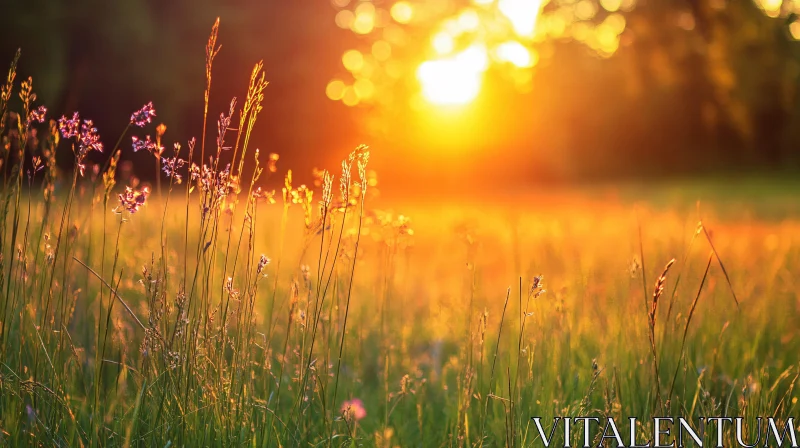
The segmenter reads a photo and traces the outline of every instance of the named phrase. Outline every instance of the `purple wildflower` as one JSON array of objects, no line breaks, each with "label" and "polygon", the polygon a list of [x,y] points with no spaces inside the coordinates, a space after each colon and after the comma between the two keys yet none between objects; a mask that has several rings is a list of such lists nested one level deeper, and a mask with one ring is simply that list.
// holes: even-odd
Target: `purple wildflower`
[{"label": "purple wildflower", "polygon": [[134,152],[137,152],[141,150],[146,150],[154,154],[161,154],[165,148],[159,146],[155,141],[154,142],[148,134],[143,140],[136,136],[132,136],[132,144]]},{"label": "purple wildflower", "polygon": [[46,107],[42,105],[35,109],[30,112],[29,117],[29,124],[33,122],[43,123],[44,122],[47,109]]},{"label": "purple wildflower", "polygon": [[92,120],[84,120],[83,125],[82,123],[79,139],[81,146],[81,152],[85,154],[92,150],[95,150],[102,153],[103,151],[103,145],[100,141],[100,138],[96,128],[94,126]]},{"label": "purple wildflower", "polygon": [[131,116],[131,123],[139,127],[143,127],[147,124],[152,122],[152,117],[156,117],[156,113],[152,102],[148,102],[147,104],[143,106],[140,110],[135,111]]},{"label": "purple wildflower", "polygon": [[174,178],[176,183],[180,184],[182,180],[182,176],[178,172],[186,163],[186,161],[176,156],[175,157],[162,159],[162,170],[169,178]]},{"label": "purple wildflower", "polygon": [[119,194],[120,206],[132,214],[137,212],[145,203],[146,199],[149,194],[149,188],[145,187],[140,191],[137,191],[127,186],[125,192]]},{"label": "purple wildflower", "polygon": [[79,112],[74,112],[72,119],[68,119],[64,116],[61,117],[58,124],[62,137],[66,139],[72,138],[78,136],[80,121]]}]

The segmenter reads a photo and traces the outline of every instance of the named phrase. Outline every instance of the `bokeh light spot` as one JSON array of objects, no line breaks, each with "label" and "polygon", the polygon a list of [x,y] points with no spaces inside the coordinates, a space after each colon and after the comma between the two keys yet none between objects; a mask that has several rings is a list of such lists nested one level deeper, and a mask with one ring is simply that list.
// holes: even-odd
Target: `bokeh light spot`
[{"label": "bokeh light spot", "polygon": [[357,50],[348,50],[343,54],[342,61],[344,67],[348,70],[352,72],[358,71],[362,69],[364,64],[364,58],[361,52]]},{"label": "bokeh light spot", "polygon": [[342,102],[347,106],[352,107],[358,105],[359,101],[359,98],[353,86],[346,86],[342,99]]},{"label": "bokeh light spot", "polygon": [[800,22],[796,21],[793,21],[789,26],[789,30],[791,35],[793,39],[798,40],[800,40]]},{"label": "bokeh light spot", "polygon": [[622,0],[600,0],[600,4],[606,11],[611,12],[615,12],[619,10],[620,9]]},{"label": "bokeh light spot", "polygon": [[376,16],[375,13],[375,8],[373,4],[368,2],[361,2],[355,10],[355,17],[351,29],[358,34],[369,34],[374,29]]},{"label": "bokeh light spot", "polygon": [[774,18],[780,15],[781,6],[783,5],[783,0],[757,0],[756,2],[764,11],[768,16]]},{"label": "bokeh light spot", "polygon": [[394,20],[399,23],[406,24],[412,20],[414,12],[412,7],[407,1],[401,1],[396,3],[391,7],[390,12],[391,15]]},{"label": "bokeh light spot", "polygon": [[335,79],[329,82],[326,88],[326,94],[328,98],[335,101],[343,98],[345,90],[345,85],[343,81],[338,79]]},{"label": "bokeh light spot", "polygon": [[583,20],[589,20],[593,18],[597,12],[596,4],[591,0],[582,0],[575,6],[575,14],[578,19]]},{"label": "bokeh light spot", "polygon": [[374,94],[374,85],[369,79],[363,78],[357,79],[354,85],[354,89],[357,95],[361,99],[366,99],[371,98]]},{"label": "bokeh light spot", "polygon": [[626,22],[625,18],[621,14],[615,13],[607,16],[603,23],[604,24],[609,27],[612,31],[618,35],[622,33],[625,30]]},{"label": "bokeh light spot", "polygon": [[351,10],[341,10],[336,14],[335,18],[335,22],[337,26],[343,29],[349,29],[352,27],[355,17]]}]

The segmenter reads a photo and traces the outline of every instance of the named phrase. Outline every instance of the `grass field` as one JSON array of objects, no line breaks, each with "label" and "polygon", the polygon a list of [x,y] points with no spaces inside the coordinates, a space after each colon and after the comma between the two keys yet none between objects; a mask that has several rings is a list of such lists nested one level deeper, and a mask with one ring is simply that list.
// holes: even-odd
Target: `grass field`
[{"label": "grass field", "polygon": [[[653,201],[631,204],[624,196],[541,193],[520,201],[443,206],[404,204],[413,220],[370,204],[368,186],[359,238],[360,205],[330,213],[323,234],[308,231],[299,205],[252,203],[219,208],[205,232],[198,201],[191,202],[186,226],[185,184],[159,199],[151,196],[137,213],[114,214],[86,188],[77,193],[56,254],[63,200],[53,202],[48,220],[40,191],[22,191],[16,251],[3,253],[2,424],[4,443],[11,445],[113,445],[166,446],[263,445],[466,446],[531,446],[539,437],[528,418],[559,415],[634,416],[792,416],[796,411],[798,305],[793,273],[798,263],[798,220],[764,218],[736,198],[700,205],[700,213],[730,280],[729,284],[703,230],[698,233],[697,204],[676,199],[664,205],[667,188],[651,190]],[[653,331],[659,376],[655,383],[649,316],[657,279],[671,258],[677,259],[664,280]],[[261,253],[272,259],[258,274]],[[342,412],[343,403],[353,403],[353,413]],[[535,275],[545,276],[534,290]]]},{"label": "grass field", "polygon": [[[101,148],[91,122],[65,117],[41,132],[35,146],[26,143],[39,120],[28,83],[21,86],[22,112],[5,118],[11,88],[2,90],[0,123],[14,122],[4,157],[0,255],[0,443],[9,446],[542,446],[530,417],[551,421],[554,416],[640,417],[663,416],[743,416],[748,442],[765,435],[756,418],[796,416],[800,349],[796,276],[800,262],[800,225],[794,184],[717,181],[534,192],[456,201],[432,195],[424,200],[382,198],[369,166],[369,149],[361,146],[345,157],[341,168],[318,175],[319,186],[298,186],[275,156],[257,153],[248,140],[262,99],[263,77],[257,65],[243,107],[221,115],[214,137],[165,151],[159,137],[131,142],[149,153],[165,174],[152,185],[115,185],[116,159],[96,169],[86,163],[86,155]],[[75,171],[57,175],[54,153],[73,148]],[[126,132],[153,125],[148,107],[133,114]],[[729,424],[721,434],[728,447],[737,436]],[[216,37],[209,42],[208,87]],[[184,160],[210,160],[208,166],[183,165]],[[235,163],[227,167],[218,161],[230,152]],[[709,444],[718,437],[710,428],[703,436]],[[257,187],[284,184],[274,193]]]}]

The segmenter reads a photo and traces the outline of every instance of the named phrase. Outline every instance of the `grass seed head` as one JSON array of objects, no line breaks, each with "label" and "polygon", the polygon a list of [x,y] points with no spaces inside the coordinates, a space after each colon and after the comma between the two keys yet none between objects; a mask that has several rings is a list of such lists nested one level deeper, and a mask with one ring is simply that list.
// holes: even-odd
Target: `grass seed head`
[{"label": "grass seed head", "polygon": [[655,327],[657,308],[659,300],[663,293],[666,280],[668,272],[676,260],[673,258],[666,264],[663,270],[661,275],[657,278],[652,297],[652,305],[649,317],[651,327]]}]

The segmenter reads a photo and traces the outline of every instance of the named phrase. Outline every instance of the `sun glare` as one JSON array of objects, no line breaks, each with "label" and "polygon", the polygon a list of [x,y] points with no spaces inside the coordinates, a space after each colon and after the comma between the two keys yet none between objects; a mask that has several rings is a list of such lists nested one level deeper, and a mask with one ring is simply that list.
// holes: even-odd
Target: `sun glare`
[{"label": "sun glare", "polygon": [[[490,68],[512,81],[520,92],[531,92],[533,69],[540,60],[535,45],[540,39],[555,34],[560,36],[573,20],[552,15],[541,17],[542,7],[548,0],[471,0],[455,10],[443,10],[439,2],[416,0],[396,0],[386,4],[372,0],[329,0],[340,9],[335,18],[337,26],[372,40],[371,47],[347,50],[342,57],[342,64],[352,77],[352,81],[336,79],[327,86],[326,95],[349,106],[374,104],[382,95],[382,91],[407,75],[416,76],[415,92],[407,99],[412,106],[421,100],[434,105],[466,105],[478,97],[487,78],[486,73]],[[619,45],[618,28],[624,28],[624,18],[616,17],[596,30],[584,25],[583,39],[605,54],[612,53]],[[595,17],[599,8],[588,0],[574,0],[576,18]],[[635,0],[600,0],[606,9],[614,9],[624,2],[630,3]],[[402,55],[421,54],[423,59],[402,60]],[[410,45],[422,44],[409,52]]]},{"label": "sun glare", "polygon": [[[529,69],[538,63],[538,55],[522,42],[530,41],[534,37],[535,27],[541,6],[540,0],[501,0],[496,4],[503,18],[502,22],[515,38],[511,40],[495,41],[480,29],[497,29],[497,22],[487,22],[492,19],[488,15],[481,16],[480,9],[466,8],[457,15],[441,22],[439,30],[431,36],[431,47],[435,57],[420,64],[417,71],[417,77],[421,84],[423,97],[430,103],[442,105],[461,105],[469,103],[478,96],[483,80],[483,75],[489,65],[488,54],[492,54],[492,59],[497,62],[510,64],[517,69]],[[492,1],[475,1],[476,6],[490,6]],[[468,47],[458,46],[465,41],[470,42]]]},{"label": "sun glare", "polygon": [[536,0],[500,0],[498,4],[498,8],[502,14],[506,16],[511,23],[514,30],[520,37],[533,38],[537,18],[541,7],[540,1]]},{"label": "sun glare", "polygon": [[498,45],[496,49],[496,56],[501,61],[510,63],[518,67],[523,68],[531,67],[536,64],[530,50],[518,42],[514,41],[510,41]]},{"label": "sun glare", "polygon": [[422,94],[431,103],[443,105],[461,105],[469,103],[478,95],[481,86],[483,74],[488,65],[488,61],[485,47],[475,45],[450,58],[423,62],[418,69],[417,76],[422,85]]}]

